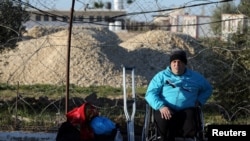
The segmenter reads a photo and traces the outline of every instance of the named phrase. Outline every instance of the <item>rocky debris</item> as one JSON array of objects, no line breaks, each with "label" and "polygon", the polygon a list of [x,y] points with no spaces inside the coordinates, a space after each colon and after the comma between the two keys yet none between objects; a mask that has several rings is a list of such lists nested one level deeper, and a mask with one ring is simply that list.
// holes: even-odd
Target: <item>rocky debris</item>
[{"label": "rocky debris", "polygon": [[[205,68],[200,66],[205,63],[205,58],[203,54],[200,58],[194,57],[200,50],[204,50],[204,46],[200,45],[198,41],[187,35],[173,33],[161,30],[154,30],[143,33],[134,34],[127,40],[118,37],[122,37],[122,33],[118,35],[105,28],[73,28],[72,35],[70,53],[70,83],[82,86],[89,86],[93,85],[97,86],[102,85],[107,85],[117,87],[122,87],[122,65],[131,67],[131,66],[135,67],[136,81],[136,86],[146,86],[156,72],[165,68],[169,63],[169,55],[171,51],[176,48],[181,48],[188,51],[189,61],[192,68],[198,68],[198,71],[204,72]],[[54,84],[61,85],[65,84],[66,80],[67,53],[68,39],[68,30],[66,29],[54,33],[42,36],[38,38],[23,41],[18,43],[18,47],[14,50],[2,53],[0,57],[0,83],[15,83],[19,82],[21,84]],[[128,77],[127,82],[131,81],[130,77]],[[128,33],[124,33],[128,38]]]},{"label": "rocky debris", "polygon": [[28,38],[37,38],[50,34],[60,31],[65,29],[65,27],[61,27],[45,26],[34,26],[34,27],[30,29],[26,32],[24,34],[25,37]]}]

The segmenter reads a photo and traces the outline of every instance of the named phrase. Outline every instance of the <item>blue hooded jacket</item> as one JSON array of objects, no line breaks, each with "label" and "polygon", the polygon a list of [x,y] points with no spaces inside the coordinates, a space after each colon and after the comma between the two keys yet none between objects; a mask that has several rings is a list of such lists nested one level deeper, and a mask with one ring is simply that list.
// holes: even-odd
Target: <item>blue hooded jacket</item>
[{"label": "blue hooded jacket", "polygon": [[173,74],[169,65],[166,69],[157,73],[150,82],[146,92],[145,99],[148,103],[154,110],[158,110],[163,107],[166,106],[172,109],[173,110],[178,111],[187,108],[196,106],[197,102],[199,102],[199,104],[204,105],[205,103],[211,95],[212,93],[212,88],[209,82],[200,74],[187,68],[186,67],[185,73],[181,75],[177,75]]}]

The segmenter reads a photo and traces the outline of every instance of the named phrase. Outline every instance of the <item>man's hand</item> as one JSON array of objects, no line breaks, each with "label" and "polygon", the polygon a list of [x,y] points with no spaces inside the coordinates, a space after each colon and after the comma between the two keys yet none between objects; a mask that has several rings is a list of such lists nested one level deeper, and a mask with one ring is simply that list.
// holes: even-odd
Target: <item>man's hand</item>
[{"label": "man's hand", "polygon": [[161,114],[161,117],[167,120],[169,120],[172,116],[172,111],[167,107],[165,106],[163,107],[159,110]]}]

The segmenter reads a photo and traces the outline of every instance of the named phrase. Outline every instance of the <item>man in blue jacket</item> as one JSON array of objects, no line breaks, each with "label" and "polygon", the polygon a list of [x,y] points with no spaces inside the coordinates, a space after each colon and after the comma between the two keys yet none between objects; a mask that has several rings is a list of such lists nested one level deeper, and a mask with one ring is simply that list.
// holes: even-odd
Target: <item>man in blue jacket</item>
[{"label": "man in blue jacket", "polygon": [[170,66],[167,66],[167,68],[157,73],[150,82],[146,93],[145,98],[149,105],[154,109],[154,113],[156,124],[158,128],[159,133],[161,137],[161,141],[174,141],[177,134],[180,134],[185,137],[194,136],[196,127],[195,121],[194,120],[196,115],[195,110],[197,105],[201,106],[205,104],[205,103],[212,94],[212,87],[208,81],[199,73],[189,69],[186,67],[187,63],[187,59],[185,51],[181,50],[178,50],[173,52],[170,56]]}]

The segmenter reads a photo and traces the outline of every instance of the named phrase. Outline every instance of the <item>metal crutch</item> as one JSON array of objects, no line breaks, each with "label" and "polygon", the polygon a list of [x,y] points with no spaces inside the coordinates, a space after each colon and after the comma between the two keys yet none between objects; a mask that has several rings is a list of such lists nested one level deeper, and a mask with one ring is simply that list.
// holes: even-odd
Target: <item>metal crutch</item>
[{"label": "metal crutch", "polygon": [[[124,107],[124,111],[127,123],[127,127],[128,141],[133,141],[135,140],[134,131],[134,120],[136,109],[136,102],[135,89],[134,72],[135,68],[133,67],[127,67],[123,66],[123,91]],[[126,70],[131,71],[132,85],[131,83],[132,87],[132,111],[131,116],[129,116],[127,102],[127,98],[128,96],[126,90]]]}]

